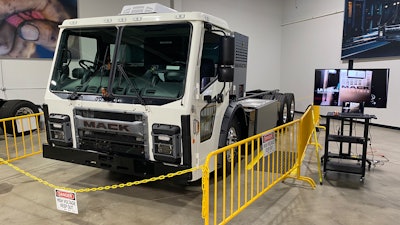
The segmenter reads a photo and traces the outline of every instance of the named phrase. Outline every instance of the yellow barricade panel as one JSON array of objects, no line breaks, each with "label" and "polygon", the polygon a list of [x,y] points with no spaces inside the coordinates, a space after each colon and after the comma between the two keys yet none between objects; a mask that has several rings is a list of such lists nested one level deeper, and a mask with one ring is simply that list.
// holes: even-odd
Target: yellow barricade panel
[{"label": "yellow barricade panel", "polygon": [[43,113],[37,113],[35,114],[30,114],[22,116],[0,119],[0,125],[4,134],[0,138],[0,158],[2,158],[9,162],[13,161],[33,155],[38,154],[42,152],[42,141],[46,140],[44,130],[42,131],[40,124],[40,118]]},{"label": "yellow barricade panel", "polygon": [[[314,129],[314,119],[312,116],[312,111],[308,110],[301,119],[291,122],[225,147],[210,153],[203,168],[203,212],[202,214],[206,224],[226,224],[261,196],[278,183],[289,177],[308,182],[312,188],[315,188],[315,183],[311,178],[300,176],[301,159]],[[210,168],[219,168],[212,173],[208,174]],[[293,171],[298,171],[295,176],[292,175]]]}]

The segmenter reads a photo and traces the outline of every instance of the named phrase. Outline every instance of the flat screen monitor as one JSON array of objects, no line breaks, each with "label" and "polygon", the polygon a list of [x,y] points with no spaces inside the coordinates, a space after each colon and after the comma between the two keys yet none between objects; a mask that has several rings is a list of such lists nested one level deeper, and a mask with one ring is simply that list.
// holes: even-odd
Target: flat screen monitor
[{"label": "flat screen monitor", "polygon": [[365,107],[386,108],[387,104],[388,87],[389,77],[389,69],[350,69],[352,70],[344,69],[316,69],[315,73],[314,96],[313,105],[330,106],[342,106],[346,102],[356,102],[363,103]]},{"label": "flat screen monitor", "polygon": [[364,112],[364,103],[362,102],[343,102],[342,109],[342,113],[356,113],[363,114]]}]

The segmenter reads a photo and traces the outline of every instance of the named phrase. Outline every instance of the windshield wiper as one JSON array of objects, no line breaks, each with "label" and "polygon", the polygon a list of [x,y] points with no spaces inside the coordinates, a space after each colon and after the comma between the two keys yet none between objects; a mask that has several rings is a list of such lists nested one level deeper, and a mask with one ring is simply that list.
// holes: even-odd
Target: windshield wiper
[{"label": "windshield wiper", "polygon": [[77,100],[81,95],[79,92],[78,94],[79,88],[76,88],[76,90],[74,90],[74,92],[69,95],[68,98],[68,99],[73,100]]},{"label": "windshield wiper", "polygon": [[145,101],[140,92],[137,86],[135,81],[133,80],[131,81],[126,73],[123,68],[122,64],[118,64],[117,67],[119,71],[122,75],[128,82],[129,86],[133,87],[134,90],[141,104],[145,106],[146,105]]}]

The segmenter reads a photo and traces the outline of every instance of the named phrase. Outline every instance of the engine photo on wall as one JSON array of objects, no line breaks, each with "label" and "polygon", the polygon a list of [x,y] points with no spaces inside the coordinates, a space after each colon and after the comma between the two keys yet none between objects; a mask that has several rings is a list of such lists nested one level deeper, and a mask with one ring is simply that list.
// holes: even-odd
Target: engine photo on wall
[{"label": "engine photo on wall", "polygon": [[66,19],[77,18],[77,0],[50,0],[46,1],[40,0],[33,0],[29,1],[23,0],[3,0],[0,9],[0,58],[51,58],[53,57],[59,31],[58,25],[62,23]]},{"label": "engine photo on wall", "polygon": [[381,57],[396,56],[400,55],[400,0],[345,0],[344,21],[341,58],[344,59]]}]

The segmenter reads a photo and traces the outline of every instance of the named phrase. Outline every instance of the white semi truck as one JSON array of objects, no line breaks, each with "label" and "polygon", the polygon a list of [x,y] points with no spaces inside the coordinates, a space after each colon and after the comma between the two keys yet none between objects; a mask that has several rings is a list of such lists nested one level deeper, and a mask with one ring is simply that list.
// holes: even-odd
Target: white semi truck
[{"label": "white semi truck", "polygon": [[[42,105],[51,64],[51,60],[32,60],[0,59],[0,119],[30,114],[39,112],[40,105]],[[7,133],[13,134],[12,123],[10,122],[5,123]],[[22,131],[17,122],[16,125],[18,134]],[[26,68],[36,68],[27,73]],[[33,126],[36,126],[36,123],[32,123]],[[1,124],[0,129],[4,129]],[[24,129],[28,128],[26,125]]]},{"label": "white semi truck", "polygon": [[[210,152],[226,145],[292,120],[294,116],[294,94],[282,94],[277,91],[265,91],[257,90],[246,93],[246,74],[248,38],[230,29],[224,20],[201,12],[179,12],[158,4],[125,6],[120,15],[104,17],[73,19],[66,20],[60,27],[60,34],[43,106],[47,130],[47,142],[43,147],[43,157],[101,168],[117,172],[143,177],[151,177],[202,165]],[[178,177],[185,182],[197,180],[202,176],[200,170]],[[233,157],[227,154],[228,162]]]}]

